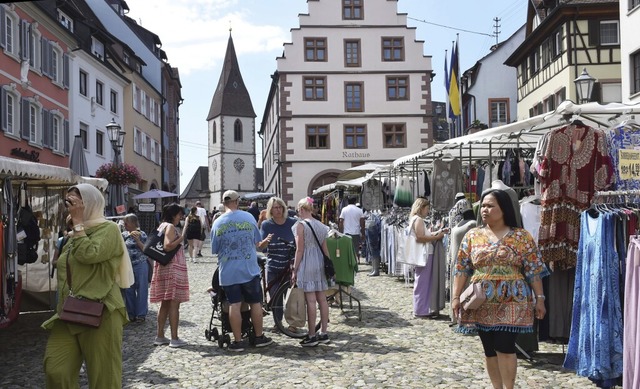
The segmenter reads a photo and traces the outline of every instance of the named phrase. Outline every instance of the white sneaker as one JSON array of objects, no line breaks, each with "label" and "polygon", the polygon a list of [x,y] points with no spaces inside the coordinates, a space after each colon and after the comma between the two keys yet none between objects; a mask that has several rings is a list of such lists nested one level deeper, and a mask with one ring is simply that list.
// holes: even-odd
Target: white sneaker
[{"label": "white sneaker", "polygon": [[155,346],[166,345],[170,344],[170,340],[168,338],[164,337],[156,337],[153,343]]},{"label": "white sneaker", "polygon": [[169,344],[169,347],[173,348],[177,348],[185,346],[188,344],[187,342],[182,340],[183,339],[172,339]]}]

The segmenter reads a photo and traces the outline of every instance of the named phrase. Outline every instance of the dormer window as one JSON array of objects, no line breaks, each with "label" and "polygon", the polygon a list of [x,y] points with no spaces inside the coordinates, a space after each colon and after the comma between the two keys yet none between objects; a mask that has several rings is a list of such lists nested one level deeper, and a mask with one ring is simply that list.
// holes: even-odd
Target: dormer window
[{"label": "dormer window", "polygon": [[60,10],[58,10],[58,20],[62,26],[72,32],[74,31],[73,19],[70,18],[70,17]]},{"label": "dormer window", "polygon": [[129,65],[130,63],[130,58],[128,54],[128,53],[124,52],[126,53],[123,53],[123,60],[125,64]]},{"label": "dormer window", "polygon": [[104,44],[99,40],[94,37],[92,37],[92,54],[99,58],[99,59],[104,60],[105,56],[105,53]]}]

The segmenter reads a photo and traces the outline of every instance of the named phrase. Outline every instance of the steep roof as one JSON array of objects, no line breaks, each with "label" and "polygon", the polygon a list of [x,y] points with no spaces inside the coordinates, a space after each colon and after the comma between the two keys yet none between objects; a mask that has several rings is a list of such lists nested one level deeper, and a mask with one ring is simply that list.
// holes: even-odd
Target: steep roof
[{"label": "steep roof", "polygon": [[256,115],[253,109],[250,97],[242,78],[232,38],[230,33],[223,66],[216,90],[214,94],[207,119],[210,120],[221,115],[256,118]]},{"label": "steep roof", "polygon": [[179,197],[181,200],[193,198],[200,198],[208,196],[209,186],[208,181],[209,183],[208,166],[200,166],[196,171],[192,177],[190,181],[184,190]]}]

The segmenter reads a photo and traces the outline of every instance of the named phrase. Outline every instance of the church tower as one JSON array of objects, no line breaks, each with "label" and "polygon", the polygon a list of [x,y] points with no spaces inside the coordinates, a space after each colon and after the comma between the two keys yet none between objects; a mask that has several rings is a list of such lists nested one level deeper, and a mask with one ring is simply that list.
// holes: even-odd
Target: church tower
[{"label": "church tower", "polygon": [[252,106],[251,99],[243,81],[239,67],[232,37],[230,33],[222,70],[211,104],[207,119],[209,148],[208,156],[210,203],[213,207],[222,202],[221,196],[225,190],[235,190],[241,194],[256,191],[255,121],[256,115]]}]

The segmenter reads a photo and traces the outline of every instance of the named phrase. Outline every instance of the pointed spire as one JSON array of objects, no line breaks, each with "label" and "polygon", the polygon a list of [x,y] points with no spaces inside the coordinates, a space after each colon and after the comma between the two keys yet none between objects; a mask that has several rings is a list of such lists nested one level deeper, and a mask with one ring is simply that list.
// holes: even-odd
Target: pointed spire
[{"label": "pointed spire", "polygon": [[220,115],[255,118],[256,115],[253,109],[250,97],[242,78],[238,63],[233,41],[230,30],[228,43],[222,70],[215,93],[214,94],[207,119],[210,120]]}]

